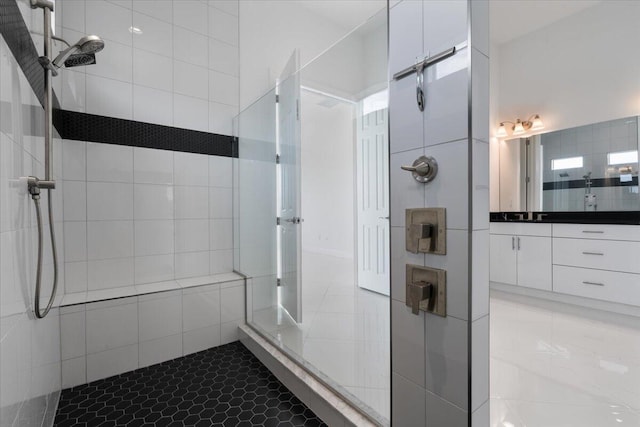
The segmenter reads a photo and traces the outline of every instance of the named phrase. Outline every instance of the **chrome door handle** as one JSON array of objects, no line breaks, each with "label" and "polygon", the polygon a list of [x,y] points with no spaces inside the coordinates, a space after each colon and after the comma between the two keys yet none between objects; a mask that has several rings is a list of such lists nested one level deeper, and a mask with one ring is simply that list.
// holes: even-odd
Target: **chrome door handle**
[{"label": "chrome door handle", "polygon": [[597,252],[593,252],[583,251],[582,254],[589,255],[593,255],[602,256],[605,254]]},{"label": "chrome door handle", "polygon": [[520,246],[520,237],[517,237],[517,248],[519,251],[521,247]]},{"label": "chrome door handle", "polygon": [[390,217],[388,216],[381,216],[377,218],[382,219],[389,220]]},{"label": "chrome door handle", "polygon": [[588,230],[583,230],[582,233],[597,234],[603,234],[604,232],[605,231]]},{"label": "chrome door handle", "polygon": [[512,237],[512,250],[515,250],[515,237]]}]

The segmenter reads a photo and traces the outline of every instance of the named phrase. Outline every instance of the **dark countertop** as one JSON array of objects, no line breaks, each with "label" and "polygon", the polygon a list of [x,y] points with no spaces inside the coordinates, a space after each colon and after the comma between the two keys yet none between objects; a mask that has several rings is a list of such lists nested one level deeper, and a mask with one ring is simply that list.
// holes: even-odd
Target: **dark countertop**
[{"label": "dark countertop", "polygon": [[[565,223],[588,224],[611,224],[634,225],[640,225],[640,211],[601,211],[599,212],[533,212],[534,219],[540,214],[544,215],[542,219],[538,221],[534,220],[532,221],[526,220],[527,212],[490,212],[490,222],[516,222],[539,223]],[[524,214],[524,220],[518,220],[518,214]],[[507,220],[503,219],[506,214]]]}]

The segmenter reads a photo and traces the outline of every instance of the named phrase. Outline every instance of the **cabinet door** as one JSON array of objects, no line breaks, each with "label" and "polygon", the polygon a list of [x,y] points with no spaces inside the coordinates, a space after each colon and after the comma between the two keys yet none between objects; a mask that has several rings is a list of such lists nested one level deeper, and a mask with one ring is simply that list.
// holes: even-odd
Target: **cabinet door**
[{"label": "cabinet door", "polygon": [[516,257],[517,253],[514,247],[514,242],[515,236],[505,235],[498,235],[492,234],[490,237],[490,281],[515,285],[517,282]]},{"label": "cabinet door", "polygon": [[516,245],[518,250],[517,261],[517,269],[518,285],[520,286],[552,291],[552,239],[548,237],[518,236],[519,241]]}]

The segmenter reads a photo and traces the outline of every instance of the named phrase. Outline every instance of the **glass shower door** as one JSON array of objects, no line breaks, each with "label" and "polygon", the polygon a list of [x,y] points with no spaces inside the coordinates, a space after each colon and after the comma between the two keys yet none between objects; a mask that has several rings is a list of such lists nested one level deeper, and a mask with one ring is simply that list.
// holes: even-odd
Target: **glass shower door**
[{"label": "glass shower door", "polygon": [[[236,212],[237,217],[236,242],[238,258],[236,269],[248,277],[248,293],[247,304],[248,320],[253,322],[265,332],[271,332],[283,323],[301,322],[300,267],[300,137],[298,55],[295,51],[283,72],[278,86],[241,112],[235,121],[238,140],[238,153],[237,168],[235,172],[237,193]],[[285,310],[290,316],[283,316]]]},{"label": "glass shower door", "polygon": [[302,322],[302,311],[300,281],[300,268],[301,262],[300,249],[301,245],[300,190],[300,146],[301,140],[299,107],[300,91],[298,68],[298,51],[294,52],[283,71],[278,87],[278,102],[277,106],[278,126],[278,149],[280,190],[279,201],[279,250],[280,274],[279,278],[280,304],[297,323]]}]

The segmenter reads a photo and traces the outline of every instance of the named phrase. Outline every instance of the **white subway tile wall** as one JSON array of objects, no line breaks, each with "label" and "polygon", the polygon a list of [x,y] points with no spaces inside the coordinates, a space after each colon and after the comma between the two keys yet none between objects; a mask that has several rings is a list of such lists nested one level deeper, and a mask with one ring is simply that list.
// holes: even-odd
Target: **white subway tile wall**
[{"label": "white subway tile wall", "polygon": [[[62,348],[62,386],[66,388],[125,372],[238,340],[238,326],[244,323],[245,314],[244,293],[244,280],[233,280],[225,282],[191,287],[187,280],[182,287],[175,282],[166,282],[134,287],[135,296],[85,304],[65,306],[60,309],[60,337]],[[198,282],[203,283],[224,280],[224,275],[217,278],[204,278]]]},{"label": "white subway tile wall", "polygon": [[238,114],[239,96],[239,35],[238,0],[216,1],[185,0],[110,2],[103,0],[63,0],[57,18],[62,28],[62,36],[71,43],[86,33],[99,34],[105,41],[105,49],[97,55],[97,64],[93,66],[62,70],[60,98],[63,109],[231,135],[231,118]]},{"label": "white subway tile wall", "polygon": [[[488,261],[487,257],[488,201],[488,81],[487,22],[488,1],[474,1],[469,21],[467,0],[440,2],[403,0],[394,4],[390,11],[390,70],[392,75],[428,54],[434,54],[467,40],[467,22],[471,23],[473,37],[469,47],[425,71],[426,107],[421,113],[415,102],[415,79],[408,78],[390,82],[391,137],[390,148],[392,279],[392,351],[394,355],[392,370],[393,424],[415,426],[436,425],[467,426],[470,412],[479,426],[489,425],[489,420],[480,413],[488,399]],[[415,264],[447,270],[447,318],[421,313],[416,317],[405,305],[405,264]],[[447,208],[447,255],[411,255],[405,251],[405,208],[442,207]],[[440,166],[437,178],[426,185],[418,183],[399,166],[412,163],[420,155],[434,156]],[[472,122],[469,130],[469,91],[472,95]],[[469,87],[469,65],[472,71],[471,87]],[[472,339],[472,348],[468,348],[468,336]],[[469,166],[473,166],[473,175],[469,176]],[[470,368],[468,357],[470,350],[472,355]],[[469,373],[473,379],[469,388]]]},{"label": "white subway tile wall", "polygon": [[[63,140],[62,145],[62,168],[70,171],[63,182],[69,189],[64,192],[63,204],[66,215],[64,223],[65,250],[68,254],[64,266],[69,272],[70,281],[64,288],[66,293],[90,291],[233,271],[231,223],[232,199],[232,158],[96,143]],[[79,165],[86,165],[87,174],[82,174]]]}]

